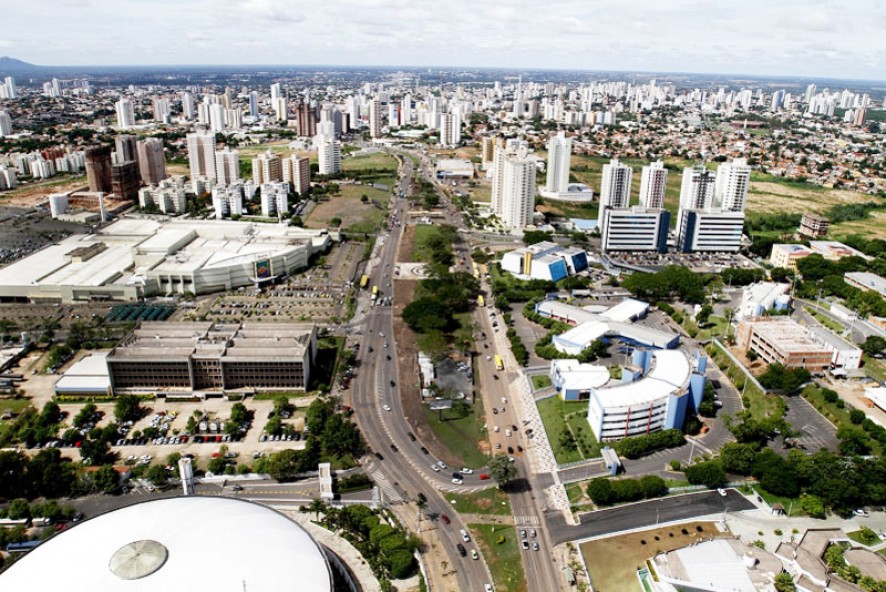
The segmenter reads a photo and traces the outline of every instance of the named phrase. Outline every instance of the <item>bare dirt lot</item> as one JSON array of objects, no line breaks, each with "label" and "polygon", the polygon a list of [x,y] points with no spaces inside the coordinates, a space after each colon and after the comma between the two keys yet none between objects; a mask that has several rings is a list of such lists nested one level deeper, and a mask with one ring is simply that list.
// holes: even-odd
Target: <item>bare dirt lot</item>
[{"label": "bare dirt lot", "polygon": [[784,184],[768,182],[752,182],[748,196],[747,209],[752,212],[775,213],[801,213],[809,211],[822,212],[832,206],[841,204],[862,203],[873,200],[872,196],[852,191],[821,188],[803,188]]}]

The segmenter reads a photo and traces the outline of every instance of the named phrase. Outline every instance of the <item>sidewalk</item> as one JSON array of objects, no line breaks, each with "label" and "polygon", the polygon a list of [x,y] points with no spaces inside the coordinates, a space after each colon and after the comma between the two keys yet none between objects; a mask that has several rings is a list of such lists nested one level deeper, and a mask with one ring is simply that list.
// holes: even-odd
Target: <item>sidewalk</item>
[{"label": "sidewalk", "polygon": [[424,545],[422,559],[427,578],[426,582],[428,590],[432,592],[459,592],[457,579],[454,577],[455,571],[452,566],[448,564],[448,555],[441,550],[442,546],[436,532],[436,528],[430,520],[422,519],[419,527],[418,512],[417,507],[412,504],[400,504],[391,508],[400,522],[409,532],[417,534]]}]

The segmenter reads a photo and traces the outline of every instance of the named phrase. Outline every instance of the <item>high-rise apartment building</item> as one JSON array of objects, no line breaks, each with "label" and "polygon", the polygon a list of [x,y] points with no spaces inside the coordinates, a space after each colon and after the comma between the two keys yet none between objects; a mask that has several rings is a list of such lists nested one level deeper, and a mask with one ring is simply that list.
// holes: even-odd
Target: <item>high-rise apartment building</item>
[{"label": "high-rise apartment building", "polygon": [[126,129],[133,127],[135,124],[134,106],[132,100],[124,97],[115,103],[115,107],[117,120],[117,128]]},{"label": "high-rise apartment building", "polygon": [[188,120],[194,120],[196,113],[196,108],[194,98],[190,93],[186,92],[182,94],[182,108],[183,116]]},{"label": "high-rise apartment building", "polygon": [[258,107],[258,96],[257,92],[253,91],[249,93],[249,110],[250,116],[254,118],[258,118],[259,114]]},{"label": "high-rise apartment building", "polygon": [[223,105],[219,103],[213,103],[209,105],[209,116],[210,130],[213,132],[224,132],[226,128],[225,121],[225,109]]},{"label": "high-rise apartment building", "polygon": [[641,207],[655,209],[660,209],[664,207],[664,203],[666,191],[668,172],[662,161],[657,161],[643,167],[642,171],[639,200]]},{"label": "high-rise apartment building", "polygon": [[253,175],[253,181],[257,187],[265,183],[269,183],[282,181],[282,167],[281,158],[269,149],[266,153],[261,154],[252,161]]},{"label": "high-rise apartment building", "polygon": [[228,185],[240,180],[239,151],[226,148],[224,150],[215,152],[215,170],[217,183],[221,185]]},{"label": "high-rise apartment building", "polygon": [[738,158],[729,163],[723,163],[718,167],[715,186],[715,198],[717,203],[724,211],[743,212],[750,181],[751,170],[747,163],[746,159]]},{"label": "high-rise apartment building", "polygon": [[531,223],[535,202],[536,180],[536,168],[534,159],[529,158],[530,153],[526,143],[518,140],[510,140],[505,146],[496,148],[494,157],[493,184],[493,210],[507,228],[520,229]]},{"label": "high-rise apartment building", "polygon": [[162,123],[169,123],[171,111],[170,101],[166,98],[153,98],[153,117],[155,122]]},{"label": "high-rise apartment building", "polygon": [[115,147],[114,162],[118,163],[137,160],[137,141],[136,136],[124,134],[116,136],[115,141]]},{"label": "high-rise apartment building", "polygon": [[547,146],[548,152],[548,158],[545,191],[552,193],[567,193],[568,187],[571,161],[572,139],[566,137],[565,132],[561,131],[550,139]]},{"label": "high-rise apartment building", "polygon": [[216,176],[215,167],[216,139],[214,134],[203,131],[187,134],[187,141],[190,175],[191,181],[201,177],[206,177],[215,180]]},{"label": "high-rise apartment building", "polygon": [[679,207],[676,227],[679,234],[682,225],[683,211],[694,210],[704,210],[712,207],[716,177],[714,173],[701,164],[685,168],[682,175]]},{"label": "high-rise apartment building", "polygon": [[278,97],[271,100],[273,108],[275,112],[275,119],[279,122],[283,122],[288,121],[288,106],[286,98],[282,97]]},{"label": "high-rise apartment building", "polygon": [[163,141],[159,138],[148,138],[137,143],[137,154],[138,166],[143,185],[158,185],[161,181],[167,177]]},{"label": "high-rise apartment building", "polygon": [[312,137],[317,134],[317,114],[315,108],[307,102],[301,102],[296,107],[296,112],[297,134],[304,137]]},{"label": "high-rise apartment building", "polygon": [[603,165],[602,169],[601,188],[599,199],[598,227],[602,230],[604,222],[604,216],[606,208],[627,208],[630,202],[632,170],[629,166],[621,163],[616,159],[611,159],[610,163]]},{"label": "high-rise apartment building", "polygon": [[18,93],[14,77],[9,76],[5,78],[3,82],[0,85],[0,99],[14,99],[18,98]]},{"label": "high-rise apartment building", "polygon": [[112,192],[118,197],[135,201],[138,197],[138,193],[140,185],[140,177],[137,163],[133,160],[119,163],[111,165],[111,184]]},{"label": "high-rise apartment building", "polygon": [[320,175],[333,175],[341,172],[341,145],[339,141],[324,136],[318,147],[318,171]]},{"label": "high-rise apartment building", "polygon": [[293,191],[301,195],[310,192],[310,162],[308,157],[292,154],[291,156],[282,160],[283,176],[283,181],[290,184]]},{"label": "high-rise apartment building", "polygon": [[0,111],[0,137],[11,135],[12,131],[12,121],[7,111]]},{"label": "high-rise apartment building", "polygon": [[87,179],[90,191],[108,193],[112,192],[112,159],[110,146],[98,146],[85,149]]},{"label": "high-rise apartment building", "polygon": [[378,98],[375,98],[370,101],[369,108],[369,126],[370,136],[373,138],[377,138],[382,136],[382,124],[381,103]]}]

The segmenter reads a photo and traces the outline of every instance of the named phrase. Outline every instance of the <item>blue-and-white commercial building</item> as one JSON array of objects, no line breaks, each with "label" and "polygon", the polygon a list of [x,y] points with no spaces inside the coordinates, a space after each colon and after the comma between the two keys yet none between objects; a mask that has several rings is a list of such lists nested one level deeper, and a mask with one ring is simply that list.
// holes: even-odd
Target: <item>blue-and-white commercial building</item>
[{"label": "blue-and-white commercial building", "polygon": [[622,369],[622,379],[615,384],[589,389],[588,421],[597,441],[610,441],[670,429],[681,429],[688,414],[697,411],[704,393],[707,358],[698,354],[691,359],[681,350],[647,350],[635,349],[632,356],[632,365]]},{"label": "blue-and-white commercial building", "polygon": [[633,323],[648,314],[649,304],[631,298],[627,298],[613,307],[597,306],[579,307],[552,300],[548,300],[538,303],[535,308],[538,315],[575,326],[563,334],[553,337],[552,343],[558,351],[570,355],[578,355],[596,340],[603,338],[616,338],[630,345],[666,349],[672,349],[678,346],[680,342],[679,334],[658,330]]},{"label": "blue-and-white commercial building", "polygon": [[509,252],[504,255],[501,263],[502,269],[521,279],[538,279],[556,281],[588,269],[588,257],[586,251],[576,247],[563,247],[552,242],[544,241]]},{"label": "blue-and-white commercial building", "polygon": [[742,291],[742,299],[736,315],[737,320],[761,316],[769,310],[783,311],[789,309],[791,301],[790,291],[792,284],[768,282],[759,282],[744,287]]},{"label": "blue-and-white commercial building", "polygon": [[550,377],[553,385],[563,400],[568,401],[578,401],[588,399],[592,390],[606,384],[610,379],[610,374],[608,368],[597,364],[581,363],[575,359],[558,359],[551,362]]}]

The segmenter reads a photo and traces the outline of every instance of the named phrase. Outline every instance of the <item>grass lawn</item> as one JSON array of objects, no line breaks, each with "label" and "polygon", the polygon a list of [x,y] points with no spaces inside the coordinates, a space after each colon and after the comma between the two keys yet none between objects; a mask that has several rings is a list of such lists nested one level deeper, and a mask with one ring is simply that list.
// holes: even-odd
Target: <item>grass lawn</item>
[{"label": "grass lawn", "polygon": [[872,540],[865,540],[862,535],[864,531],[860,529],[860,530],[849,532],[847,532],[847,536],[852,540],[860,544],[865,546],[874,545],[880,542],[880,539],[874,534]]},{"label": "grass lawn", "polygon": [[[537,405],[549,439],[558,463],[563,464],[600,456],[600,448],[591,431],[586,419],[588,401],[574,402],[563,402],[556,395],[539,401]],[[574,451],[560,445],[561,434],[566,430],[570,430],[579,446]]]},{"label": "grass lawn", "polygon": [[[849,416],[853,406],[845,405],[841,408],[835,403],[830,403],[825,400],[823,390],[815,385],[810,385],[803,389],[801,395],[806,400],[827,419],[839,428],[845,426],[853,426]],[[871,446],[873,454],[879,454],[881,446],[875,438],[869,438],[868,441]]]},{"label": "grass lawn", "polygon": [[[432,250],[428,243],[442,234],[439,226],[433,225],[417,225],[415,229],[412,261],[428,263],[432,261]],[[450,252],[452,248],[447,248]]]},{"label": "grass lawn", "polygon": [[707,351],[717,365],[729,378],[735,386],[747,400],[746,408],[750,411],[751,416],[756,419],[770,417],[781,418],[784,414],[786,404],[782,398],[773,394],[768,394],[758,389],[732,361],[721,349],[712,343],[707,347]]},{"label": "grass lawn", "polygon": [[882,382],[886,381],[886,366],[879,360],[874,359],[864,355],[864,368],[869,377]]},{"label": "grass lawn", "polygon": [[727,330],[727,321],[725,317],[713,315],[709,317],[708,323],[704,327],[700,329],[696,337],[697,339],[702,340],[710,339],[712,337],[725,335]]},{"label": "grass lawn", "polygon": [[566,493],[570,504],[574,504],[585,499],[585,492],[586,482],[574,482],[576,483],[571,483],[565,486]]},{"label": "grass lawn", "polygon": [[580,547],[589,571],[592,584],[595,590],[602,592],[627,591],[639,590],[640,586],[636,575],[637,570],[643,567],[646,560],[658,553],[670,551],[710,537],[721,538],[728,537],[730,533],[720,533],[712,523],[696,522],[607,538],[584,543]]},{"label": "grass lawn", "polygon": [[27,408],[32,406],[29,398],[23,397],[18,399],[8,398],[4,398],[0,399],[0,414],[8,411],[17,416]]},{"label": "grass lawn", "polygon": [[[433,431],[450,452],[462,461],[463,466],[470,467],[480,467],[485,465],[488,460],[487,456],[483,453],[479,445],[481,441],[487,442],[487,437],[483,428],[483,407],[480,397],[472,407],[472,412],[464,418],[455,417],[453,410],[431,411],[427,406],[423,406],[426,418]],[[442,415],[442,421],[438,418]]]},{"label": "grass lawn", "polygon": [[540,390],[551,386],[552,385],[550,377],[547,375],[535,375],[531,377],[533,386],[535,390]]},{"label": "grass lawn", "polygon": [[[517,539],[518,535],[514,527],[510,526],[475,524],[468,525],[487,562],[494,581],[493,586],[497,591],[522,592],[527,590],[520,553],[521,553]],[[476,583],[479,589],[480,583]]]},{"label": "grass lawn", "polygon": [[841,336],[846,329],[843,325],[820,313],[810,308],[805,309],[820,323],[832,331]]},{"label": "grass lawn", "polygon": [[[331,226],[331,221],[335,218],[341,219],[341,226],[344,230],[357,233],[376,233],[381,226],[387,214],[386,209],[391,197],[390,192],[378,189],[365,185],[340,185],[340,195],[328,196],[313,209],[305,222],[305,226],[311,228],[325,228]],[[370,199],[370,203],[361,203],[361,197],[364,193]],[[377,206],[373,201],[377,202],[381,207]]]},{"label": "grass lawn", "polygon": [[459,513],[470,514],[510,515],[511,513],[508,495],[496,487],[474,493],[468,494],[445,493],[444,496],[454,509]]},{"label": "grass lawn", "polygon": [[398,168],[398,163],[395,157],[382,152],[374,152],[367,154],[361,154],[347,157],[342,159],[342,170],[345,172],[356,170],[374,169],[379,171],[384,170],[396,172]]}]

